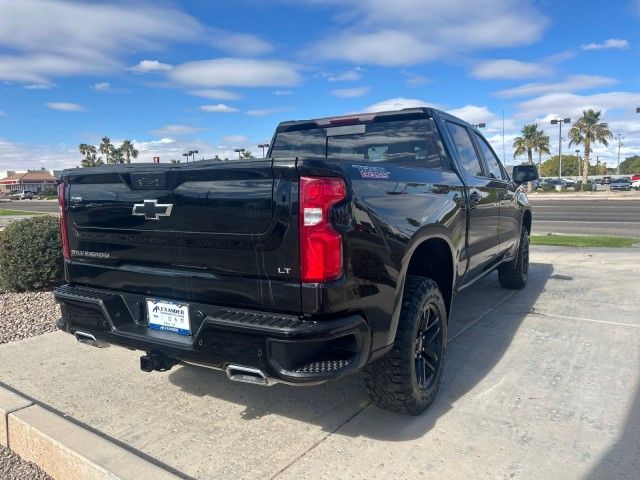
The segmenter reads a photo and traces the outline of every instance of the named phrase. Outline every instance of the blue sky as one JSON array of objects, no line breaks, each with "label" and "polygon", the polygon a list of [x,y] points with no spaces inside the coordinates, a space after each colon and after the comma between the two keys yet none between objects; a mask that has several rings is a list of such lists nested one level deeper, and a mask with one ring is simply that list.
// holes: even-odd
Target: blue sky
[{"label": "blue sky", "polygon": [[[640,104],[640,1],[615,0],[604,7],[601,1],[413,0],[247,0],[199,2],[107,2],[0,0],[0,169],[61,168],[79,164],[78,143],[97,143],[105,134],[117,143],[128,137],[140,150],[139,162],[158,154],[164,162],[194,148],[203,156],[233,156],[233,148],[242,147],[258,152],[256,145],[269,140],[278,121],[425,105],[435,105],[471,122],[486,122],[485,134],[502,157],[502,112],[505,118],[506,163],[512,163],[511,143],[524,123],[536,121],[551,134],[553,152],[557,152],[558,134],[548,121],[557,116],[576,118],[584,108],[600,109],[614,132],[623,134],[622,155],[640,154],[640,115],[634,112]],[[597,148],[595,154],[611,165],[616,162],[617,147]]]}]

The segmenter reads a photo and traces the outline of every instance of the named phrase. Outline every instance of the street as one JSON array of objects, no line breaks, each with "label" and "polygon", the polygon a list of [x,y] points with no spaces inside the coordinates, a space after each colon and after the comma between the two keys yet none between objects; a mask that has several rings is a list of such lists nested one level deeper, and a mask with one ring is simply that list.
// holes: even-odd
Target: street
[{"label": "street", "polygon": [[616,200],[581,198],[552,199],[530,198],[533,215],[533,234],[553,233],[603,235],[635,237],[640,237],[640,199]]}]

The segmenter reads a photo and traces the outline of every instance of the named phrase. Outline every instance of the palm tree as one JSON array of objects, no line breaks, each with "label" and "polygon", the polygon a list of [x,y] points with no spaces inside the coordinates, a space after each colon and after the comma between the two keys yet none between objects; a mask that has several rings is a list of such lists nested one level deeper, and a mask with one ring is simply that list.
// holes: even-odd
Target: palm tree
[{"label": "palm tree", "polygon": [[106,159],[106,163],[111,163],[111,155],[114,149],[114,148],[109,138],[109,137],[104,136],[102,139],[98,149],[101,153],[105,155]]},{"label": "palm tree", "polygon": [[537,138],[540,132],[538,130],[538,124],[525,124],[521,131],[521,136],[515,138],[513,145],[514,150],[513,157],[516,157],[526,153],[528,161],[527,163],[532,164],[533,160],[532,152],[536,148],[537,142]]},{"label": "palm tree", "polygon": [[122,149],[121,148],[117,148],[112,145],[112,147],[110,151],[109,160],[108,164],[109,163],[116,164],[120,163],[120,164],[125,162]]},{"label": "palm tree", "polygon": [[125,161],[126,163],[130,163],[132,157],[133,159],[137,158],[139,152],[135,148],[133,143],[129,140],[124,140],[120,148],[124,155]]},{"label": "palm tree", "polygon": [[608,139],[612,138],[613,134],[609,129],[608,123],[600,121],[601,111],[594,111],[593,109],[583,110],[583,115],[574,123],[569,132],[570,141],[569,146],[583,144],[583,150],[584,152],[583,159],[582,180],[585,185],[588,179],[589,160],[589,156],[591,152],[591,145],[594,143],[600,143],[606,146],[608,145]]},{"label": "palm tree", "polygon": [[84,143],[79,145],[79,151],[84,157],[81,162],[82,167],[89,167],[98,166],[103,164],[101,157],[97,157],[97,151],[95,146]]},{"label": "palm tree", "polygon": [[540,168],[542,154],[550,154],[550,143],[549,145],[550,140],[549,136],[543,131],[538,131],[536,136],[534,150],[538,153],[539,157],[538,168]]}]

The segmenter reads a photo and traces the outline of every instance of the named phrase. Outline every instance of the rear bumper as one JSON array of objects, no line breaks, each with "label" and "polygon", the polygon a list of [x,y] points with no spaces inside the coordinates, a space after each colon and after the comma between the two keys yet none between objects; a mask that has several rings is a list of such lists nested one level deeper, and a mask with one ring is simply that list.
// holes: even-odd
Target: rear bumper
[{"label": "rear bumper", "polygon": [[231,364],[258,369],[271,379],[291,384],[318,383],[343,376],[362,367],[369,357],[371,346],[371,333],[363,316],[352,314],[338,318],[310,320],[291,315],[231,309],[213,305],[189,302],[192,335],[186,336],[149,329],[147,325],[146,296],[112,290],[66,285],[54,290],[55,299],[61,304],[62,316],[58,323],[59,328],[70,333],[81,332],[92,334],[97,340],[151,353],[158,353],[172,359],[223,369]]}]

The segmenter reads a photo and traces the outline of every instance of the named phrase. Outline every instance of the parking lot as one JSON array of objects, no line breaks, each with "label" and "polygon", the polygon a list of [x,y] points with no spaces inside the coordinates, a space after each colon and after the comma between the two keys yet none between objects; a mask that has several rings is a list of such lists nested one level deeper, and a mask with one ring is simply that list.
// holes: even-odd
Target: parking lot
[{"label": "parking lot", "polygon": [[451,322],[447,366],[440,395],[430,410],[417,418],[386,412],[368,403],[361,378],[357,375],[316,387],[297,388],[280,385],[268,388],[228,382],[222,373],[183,365],[164,373],[146,374],[138,370],[138,353],[115,347],[97,349],[76,343],[72,336],[56,332],[0,346],[0,362],[4,366],[1,382],[92,428],[107,438],[185,478],[479,478],[636,478],[640,467],[640,325],[637,303],[637,287],[640,282],[640,249],[570,249],[537,246],[532,252],[529,286],[523,291],[502,290],[494,273],[457,297]]}]

